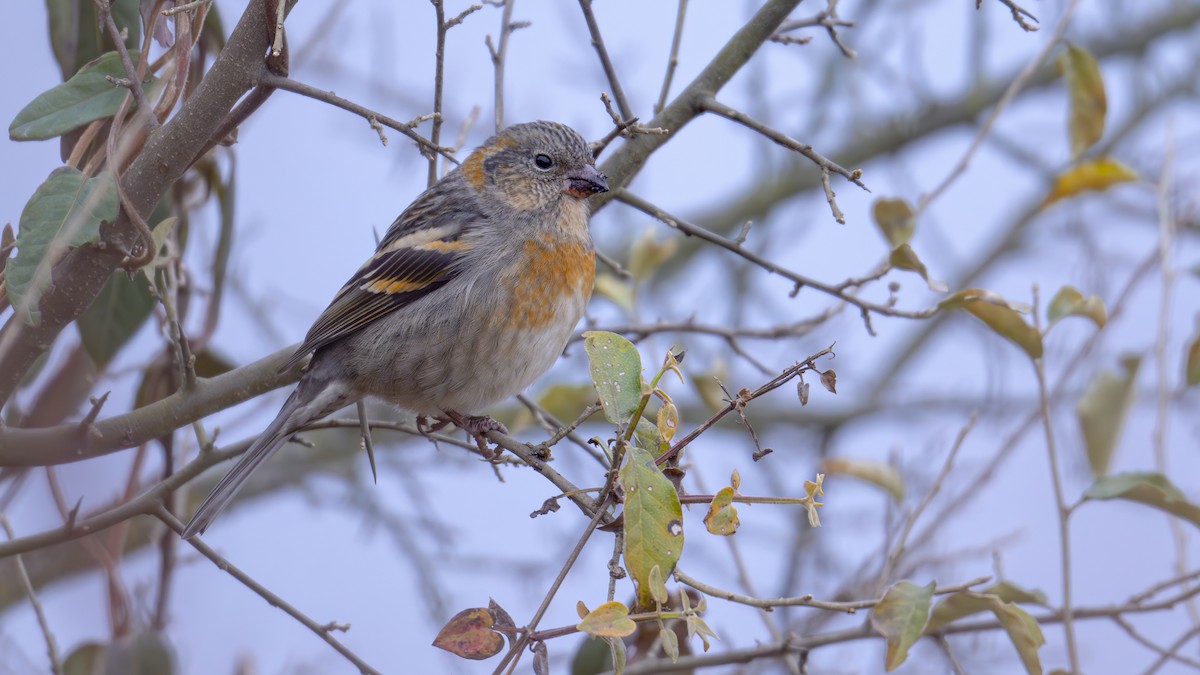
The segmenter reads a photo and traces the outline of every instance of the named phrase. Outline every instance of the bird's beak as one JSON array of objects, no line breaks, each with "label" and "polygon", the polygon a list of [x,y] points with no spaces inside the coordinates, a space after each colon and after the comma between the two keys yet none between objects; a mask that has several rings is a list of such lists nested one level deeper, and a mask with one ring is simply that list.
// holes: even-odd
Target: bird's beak
[{"label": "bird's beak", "polygon": [[595,194],[609,191],[607,178],[593,166],[589,164],[578,170],[573,171],[567,174],[565,179],[564,192],[577,199],[585,199]]}]

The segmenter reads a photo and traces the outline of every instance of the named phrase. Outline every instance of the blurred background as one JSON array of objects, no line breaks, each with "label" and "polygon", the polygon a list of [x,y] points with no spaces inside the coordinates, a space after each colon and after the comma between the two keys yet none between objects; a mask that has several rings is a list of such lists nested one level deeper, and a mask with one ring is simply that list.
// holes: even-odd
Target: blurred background
[{"label": "blurred background", "polygon": [[[954,291],[980,287],[1040,309],[1066,284],[1104,302],[1108,324],[1068,317],[1046,335],[1044,365],[1064,500],[1074,504],[1094,480],[1076,407],[1100,372],[1126,377],[1123,357],[1140,356],[1109,472],[1162,471],[1190,501],[1200,500],[1199,397],[1185,382],[1185,362],[1200,330],[1196,193],[1200,128],[1200,3],[1028,1],[1039,30],[1024,31],[1003,1],[834,2],[843,25],[801,27],[785,34],[810,43],[767,42],[717,97],[861,175],[868,193],[835,174],[830,182],[846,224],[836,223],[814,163],[731,120],[703,114],[670,138],[635,177],[628,190],[674,215],[733,239],[774,264],[831,285],[874,275],[892,252],[872,213],[877,198],[900,198],[918,206],[971,151],[967,168],[921,210],[911,244],[931,277]],[[627,279],[605,263],[583,329],[614,329],[636,340],[644,363],[653,369],[670,346],[686,348],[685,384],[665,379],[687,433],[712,415],[714,376],[732,392],[759,387],[785,368],[833,344],[838,394],[814,385],[803,407],[792,384],[753,402],[744,412],[769,455],[755,462],[755,442],[732,414],[687,450],[685,489],[711,495],[738,469],[742,494],[803,496],[803,482],[827,470],[820,529],[796,506],[742,505],[740,531],[730,539],[704,533],[702,505],[684,509],[688,541],[679,567],[716,586],[761,597],[876,598],[895,578],[951,585],[987,574],[1045,594],[1051,608],[1063,603],[1060,526],[1035,371],[1025,351],[960,310],[919,319],[873,314],[790,280],[615,202],[596,213],[591,226],[600,252],[638,273]],[[521,626],[532,615],[587,521],[574,506],[530,519],[556,489],[528,468],[492,467],[460,448],[382,430],[373,435],[380,464],[376,485],[355,429],[307,433],[310,448],[291,443],[204,538],[211,547],[315,620],[353,626],[338,638],[381,672],[489,673],[495,662],[469,663],[429,645],[455,612],[496,599]],[[426,186],[428,165],[411,141],[390,130],[386,147],[363,119],[313,99],[278,90],[239,130],[236,145],[212,152],[221,200],[194,185],[180,201],[191,206],[183,258],[192,286],[185,331],[209,336],[204,351],[220,369],[248,364],[297,341],[395,217]],[[134,624],[145,627],[165,601],[166,635],[181,673],[342,673],[355,668],[303,627],[185,546],[178,546],[166,601],[162,597],[160,527],[143,517],[124,532],[117,571],[105,573],[89,549],[67,544],[25,556],[61,652],[112,639],[113,578]],[[287,21],[292,77],[403,121],[432,111],[436,22],[427,3],[299,2]],[[504,64],[504,121],[553,119],[598,140],[614,127],[599,94],[611,91],[576,3],[516,0]],[[1081,505],[1070,517],[1072,605],[1091,609],[1120,605],[1155,584],[1200,570],[1196,524],[1126,500]],[[1112,156],[1141,178],[1046,204],[1056,177],[1073,167],[1067,83],[1052,72],[1059,45],[1004,109],[976,151],[970,148],[1005,90],[1052,40],[1064,11],[1074,11],[1063,35],[1096,58],[1108,97],[1105,133],[1085,157]],[[1200,660],[1195,599],[1168,610],[1075,620],[1084,673],[1191,672]],[[494,66],[485,40],[499,38],[502,9],[488,4],[446,34],[443,145],[461,145],[460,159],[495,131]],[[679,4],[599,1],[592,8],[633,113],[649,124],[667,71]],[[6,121],[63,78],[47,37],[47,6],[26,1],[0,9],[12,35],[0,43],[0,60],[11,64],[0,111]],[[102,418],[134,408],[150,361],[167,350],[161,306],[101,370],[87,370],[53,423],[83,417],[89,396],[111,391]],[[743,605],[710,599],[706,619],[727,650],[861,626],[866,616],[785,607],[767,616]],[[67,503],[97,509],[163,473],[163,452],[157,445],[134,470],[132,449],[57,469]],[[761,3],[688,2],[668,102],[701,71]],[[38,623],[8,563],[0,566],[0,673],[46,672],[48,663]],[[0,220],[15,226],[29,197],[61,161],[58,143],[0,141]],[[540,625],[576,624],[575,600],[598,606],[607,592],[611,534],[595,534]],[[20,537],[63,524],[41,469],[0,485],[3,511]],[[567,422],[590,400],[586,354],[579,342],[526,395]],[[918,314],[947,297],[914,272],[897,269],[840,291]],[[947,644],[967,673],[1019,673],[1020,661],[1001,630],[953,634]],[[286,387],[203,419],[218,446],[257,434],[287,396]],[[34,410],[54,378],[78,372],[79,334],[68,328],[7,409]],[[884,642],[873,639],[830,644],[807,655],[809,672],[883,672]],[[565,442],[554,448],[555,467],[581,486],[601,486],[604,472],[580,447]],[[936,482],[959,432],[978,417],[885,579],[881,575],[898,533]],[[900,673],[954,672],[944,649],[929,639],[918,643]],[[519,402],[495,410],[518,437],[536,444],[550,435]],[[1061,623],[1053,622],[1039,655],[1047,671],[1069,666]],[[549,641],[552,672],[567,672],[581,638]],[[185,425],[171,441],[180,464],[197,454],[197,436]],[[715,672],[789,672],[779,660],[759,660]],[[246,3],[214,2],[227,35]],[[597,415],[578,430],[580,438],[613,434]],[[190,491],[192,504],[227,467],[221,464]],[[810,19],[829,6],[802,2],[791,19]],[[228,256],[220,293],[212,272],[219,251]],[[848,474],[828,467],[830,457],[852,461]],[[404,418],[378,404],[380,419]],[[447,1],[448,17],[469,6]]]}]

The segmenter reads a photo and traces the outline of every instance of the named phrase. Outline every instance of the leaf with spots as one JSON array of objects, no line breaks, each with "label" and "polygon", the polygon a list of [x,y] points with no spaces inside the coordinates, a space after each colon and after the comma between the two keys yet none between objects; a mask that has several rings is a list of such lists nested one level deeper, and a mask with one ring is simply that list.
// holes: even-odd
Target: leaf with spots
[{"label": "leaf with spots", "polygon": [[614,333],[601,331],[590,331],[584,334],[584,345],[589,359],[591,377],[604,409],[605,417],[620,428],[624,428],[638,408],[643,394],[642,367],[639,354],[635,346],[627,339]]},{"label": "leaf with spots", "polygon": [[653,453],[636,446],[630,446],[624,466],[620,469],[619,480],[625,494],[624,523],[625,566],[636,586],[638,607],[654,607],[654,597],[650,581],[652,570],[657,566],[664,577],[672,573],[680,556],[684,541],[681,504],[673,483],[657,468]]},{"label": "leaf with spots", "polygon": [[888,589],[883,598],[872,610],[870,617],[870,623],[873,629],[885,638],[887,646],[884,666],[889,673],[894,670],[906,660],[909,648],[921,637],[929,618],[931,601],[937,582],[932,582],[922,587],[907,581],[900,581]]},{"label": "leaf with spots", "polygon": [[727,485],[718,491],[710,503],[709,510],[703,520],[709,533],[726,536],[733,535],[740,525],[737,509],[733,504],[734,488]]}]

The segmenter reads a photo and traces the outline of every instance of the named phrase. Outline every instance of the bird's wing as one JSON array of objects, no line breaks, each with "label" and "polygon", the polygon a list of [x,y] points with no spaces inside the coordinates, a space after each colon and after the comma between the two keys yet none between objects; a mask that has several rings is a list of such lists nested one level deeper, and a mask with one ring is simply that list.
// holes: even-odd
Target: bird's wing
[{"label": "bird's wing", "polygon": [[286,370],[312,352],[350,335],[379,319],[437,290],[459,274],[459,263],[472,245],[463,235],[484,222],[487,216],[473,204],[473,200],[457,191],[432,189],[420,196],[391,226],[372,257],[346,283],[311,328],[303,344],[281,370]]}]

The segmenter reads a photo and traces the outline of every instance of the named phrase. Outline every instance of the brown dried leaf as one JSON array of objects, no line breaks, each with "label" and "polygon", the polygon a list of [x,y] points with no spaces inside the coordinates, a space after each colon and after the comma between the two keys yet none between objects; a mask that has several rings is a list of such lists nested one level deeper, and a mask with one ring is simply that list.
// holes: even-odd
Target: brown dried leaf
[{"label": "brown dried leaf", "polygon": [[471,608],[459,612],[443,627],[435,639],[432,645],[464,658],[482,661],[500,652],[504,646],[504,637],[492,629],[496,622],[495,618],[489,610],[484,608]]}]

